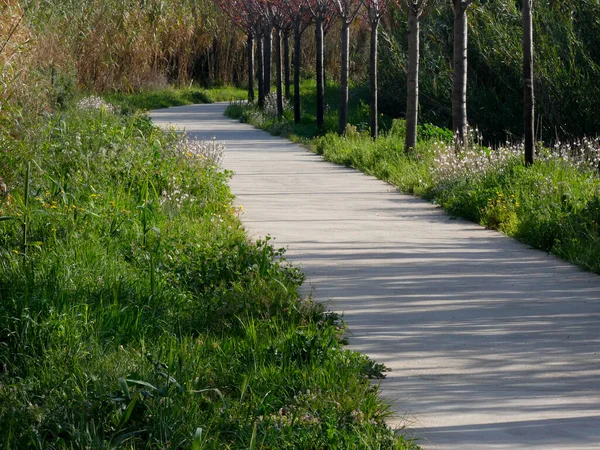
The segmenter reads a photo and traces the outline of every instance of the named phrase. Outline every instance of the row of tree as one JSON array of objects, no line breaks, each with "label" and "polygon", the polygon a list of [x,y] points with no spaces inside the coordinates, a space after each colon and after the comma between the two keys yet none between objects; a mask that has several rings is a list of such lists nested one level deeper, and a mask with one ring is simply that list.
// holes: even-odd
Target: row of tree
[{"label": "row of tree", "polygon": [[[370,29],[370,121],[371,135],[376,139],[378,132],[378,31],[382,18],[390,7],[400,7],[407,12],[408,32],[407,98],[406,113],[406,134],[405,149],[416,147],[419,99],[420,24],[422,18],[435,1],[451,1],[454,12],[452,106],[452,126],[459,142],[464,142],[467,137],[467,84],[468,8],[476,0],[219,0],[220,6],[236,24],[246,33],[248,40],[248,79],[249,101],[255,100],[255,71],[258,82],[258,105],[263,108],[266,95],[270,94],[271,78],[272,47],[275,43],[276,89],[278,115],[283,115],[283,84],[287,97],[290,93],[290,54],[289,39],[293,34],[294,44],[294,120],[300,122],[300,92],[301,46],[302,35],[310,25],[314,24],[316,49],[317,125],[322,129],[324,122],[324,88],[325,84],[324,63],[324,49],[325,35],[337,20],[340,24],[341,70],[338,132],[342,135],[348,122],[349,60],[350,26],[358,16]],[[527,164],[532,164],[534,156],[533,36],[532,15],[532,0],[522,0],[523,21],[525,158]],[[255,65],[254,52],[256,43],[258,64]]]}]

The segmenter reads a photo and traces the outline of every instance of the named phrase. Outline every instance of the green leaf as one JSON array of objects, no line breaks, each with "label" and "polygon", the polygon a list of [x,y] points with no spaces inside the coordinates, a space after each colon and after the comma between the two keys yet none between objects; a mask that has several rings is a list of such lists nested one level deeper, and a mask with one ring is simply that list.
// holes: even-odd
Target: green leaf
[{"label": "green leaf", "polygon": [[222,394],[220,390],[215,388],[210,388],[212,389],[193,390],[188,391],[191,393],[202,393],[211,391],[217,393],[220,398],[224,401],[225,399],[224,395]]},{"label": "green leaf", "polygon": [[123,426],[128,421],[132,414],[139,397],[136,393],[133,398],[129,404],[123,416],[120,421],[120,426]]},{"label": "green leaf", "polygon": [[258,422],[255,422],[254,425],[253,430],[249,447],[250,450],[254,450],[256,448],[256,444],[257,430]]},{"label": "green leaf", "polygon": [[129,399],[131,398],[130,392],[127,384],[126,380],[122,378],[119,378],[119,382],[124,393],[126,398]]},{"label": "green leaf", "polygon": [[126,379],[124,380],[126,383],[130,383],[139,385],[147,387],[153,390],[157,390],[157,388],[151,384],[147,382],[140,380]]},{"label": "green leaf", "polygon": [[195,432],[192,445],[191,450],[200,450],[201,446],[200,448],[202,437],[202,433],[203,431],[201,427],[198,427]]}]

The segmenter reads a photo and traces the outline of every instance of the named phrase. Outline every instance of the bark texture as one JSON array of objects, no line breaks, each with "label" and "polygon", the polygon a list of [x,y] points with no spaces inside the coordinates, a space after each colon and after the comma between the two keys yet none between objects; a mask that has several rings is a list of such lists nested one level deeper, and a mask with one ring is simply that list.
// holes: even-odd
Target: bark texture
[{"label": "bark texture", "polygon": [[276,90],[277,112],[278,117],[281,118],[283,115],[283,102],[282,79],[282,55],[281,34],[280,30],[276,29],[274,35],[275,42],[275,46],[276,82]]},{"label": "bark texture", "polygon": [[296,124],[300,123],[301,117],[300,85],[301,57],[301,30],[299,25],[296,25],[294,31],[294,120]]},{"label": "bark texture", "polygon": [[291,95],[290,84],[290,78],[291,74],[290,67],[290,37],[288,33],[286,33],[283,39],[284,47],[284,51],[283,49],[284,55],[283,59],[284,69],[284,79],[285,97],[289,99]]},{"label": "bark texture", "polygon": [[417,135],[419,92],[419,59],[420,29],[420,11],[412,7],[408,7],[408,63],[407,86],[406,130],[405,151],[407,152],[416,147]]},{"label": "bark texture", "polygon": [[271,92],[271,84],[272,48],[272,30],[268,30],[265,34],[263,42],[264,51],[263,49],[264,67],[264,86],[265,96],[268,96]]},{"label": "bark texture", "polygon": [[253,102],[255,98],[254,79],[254,38],[252,34],[248,34],[247,44],[248,56],[248,101]]},{"label": "bark texture", "polygon": [[324,125],[324,86],[325,82],[324,77],[324,43],[323,20],[317,17],[315,28],[316,54],[317,99],[316,112],[317,128],[322,129]]},{"label": "bark texture", "polygon": [[525,159],[526,165],[531,165],[534,161],[535,132],[534,123],[535,112],[534,87],[534,71],[533,48],[533,32],[532,9],[532,0],[523,0],[523,47],[524,61],[523,65],[524,85],[524,127],[525,135],[524,139],[525,149]]},{"label": "bark texture", "polygon": [[466,11],[469,4],[463,0],[454,0],[454,32],[453,77],[452,100],[452,112],[453,132],[456,133],[460,141],[464,142],[467,131],[467,105],[466,101],[467,91],[467,56],[468,34],[468,23]]},{"label": "bark texture", "polygon": [[349,87],[349,51],[350,31],[349,24],[343,22],[341,32],[341,39],[340,43],[341,47],[341,75],[340,96],[338,125],[338,134],[344,134],[348,120],[348,109]]},{"label": "bark texture", "polygon": [[263,109],[265,104],[264,76],[264,56],[263,52],[264,48],[264,36],[259,34],[257,41],[257,73],[258,97],[258,104],[259,108]]},{"label": "bark texture", "polygon": [[369,78],[370,76],[370,130],[372,139],[376,139],[378,135],[378,33],[379,21],[371,23],[370,55]]}]

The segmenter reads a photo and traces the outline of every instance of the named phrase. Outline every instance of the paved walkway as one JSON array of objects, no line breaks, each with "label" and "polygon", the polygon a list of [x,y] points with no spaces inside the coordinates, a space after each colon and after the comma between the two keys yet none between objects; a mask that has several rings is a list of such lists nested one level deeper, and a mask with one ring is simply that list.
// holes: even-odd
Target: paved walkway
[{"label": "paved walkway", "polygon": [[317,298],[329,302],[332,310],[343,312],[350,328],[352,348],[366,353],[393,370],[382,384],[383,392],[425,449],[600,449],[600,278],[469,222],[450,219],[443,211],[427,202],[395,192],[391,186],[356,171],[325,162],[299,146],[223,117],[224,104],[172,108],[152,113],[157,124],[173,123],[199,138],[215,137],[228,145],[224,166],[236,172],[230,185],[245,213],[243,221],[253,236],[273,235],[276,246],[289,246],[288,258],[304,270]]}]

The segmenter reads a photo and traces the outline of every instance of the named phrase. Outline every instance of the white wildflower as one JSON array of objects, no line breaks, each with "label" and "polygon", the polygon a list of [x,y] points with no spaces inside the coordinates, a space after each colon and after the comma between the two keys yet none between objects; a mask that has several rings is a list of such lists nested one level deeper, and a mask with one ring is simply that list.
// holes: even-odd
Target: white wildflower
[{"label": "white wildflower", "polygon": [[178,142],[174,149],[177,154],[183,155],[197,163],[199,163],[205,166],[215,165],[217,166],[221,164],[225,151],[225,145],[214,138],[210,140],[198,140],[190,138],[186,136]]},{"label": "white wildflower", "polygon": [[101,98],[97,96],[89,96],[80,100],[77,104],[77,108],[81,110],[94,111],[102,111],[113,114],[117,112],[118,108],[114,105],[108,103]]}]

